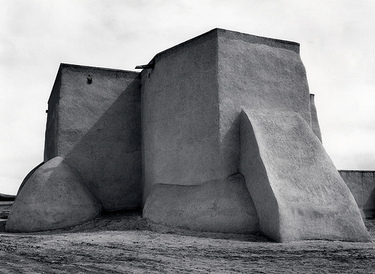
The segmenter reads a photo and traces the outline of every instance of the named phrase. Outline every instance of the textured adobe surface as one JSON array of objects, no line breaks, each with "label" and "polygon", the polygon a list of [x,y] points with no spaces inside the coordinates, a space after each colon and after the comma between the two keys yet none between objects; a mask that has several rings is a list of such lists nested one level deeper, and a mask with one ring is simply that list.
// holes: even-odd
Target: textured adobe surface
[{"label": "textured adobe surface", "polygon": [[237,174],[218,182],[215,181],[193,186],[165,185],[158,184],[154,186],[145,205],[143,212],[143,217],[155,222],[171,226],[200,231],[235,233],[250,233],[259,231],[259,226],[258,217],[252,199],[248,192],[242,174]]},{"label": "textured adobe surface", "polygon": [[239,137],[239,115],[242,109],[260,110],[269,109],[273,111],[294,111],[298,113],[310,124],[309,92],[305,70],[299,54],[299,44],[291,42],[266,38],[218,29],[218,71],[220,118],[220,142],[223,166],[226,174],[231,174],[238,171],[240,154]]},{"label": "textured adobe surface", "polygon": [[354,198],[336,170],[320,142],[304,119],[298,114],[293,112],[246,111],[241,114],[241,172],[244,176],[258,213],[261,231],[276,241],[285,242],[298,240],[317,239],[322,239],[356,241],[369,241],[369,237]]},{"label": "textured adobe surface", "polygon": [[18,195],[12,207],[11,213],[6,224],[6,230],[12,232],[29,232],[54,229],[67,227],[79,224],[91,219],[100,214],[101,206],[94,198],[86,186],[83,178],[60,157],[55,157],[41,166],[31,175]]},{"label": "textured adobe surface", "polygon": [[163,184],[195,185],[213,180],[220,180],[239,171],[239,115],[243,106],[253,109],[293,110],[299,113],[310,124],[311,117],[310,112],[308,86],[304,67],[299,56],[299,45],[296,43],[260,37],[219,29],[215,29],[209,32],[156,55],[152,62],[154,69],[147,69],[142,72],[142,127],[144,167],[144,202],[153,184]]},{"label": "textured adobe surface", "polygon": [[359,207],[363,213],[366,218],[375,218],[375,171],[366,171],[344,170],[340,170],[339,172],[341,176],[351,191]]},{"label": "textured adobe surface", "polygon": [[55,156],[62,156],[83,176],[90,189],[102,204],[105,210],[115,210],[139,207],[141,203],[141,158],[140,81],[138,73],[132,72],[62,64],[60,68],[49,102],[45,152],[46,161]]},{"label": "textured adobe surface", "polygon": [[213,31],[156,55],[153,61],[155,65],[154,69],[147,69],[142,72],[142,124],[144,191],[143,196],[145,201],[153,185],[161,184],[195,185],[209,181],[223,179],[218,130],[219,116],[217,77],[217,45],[216,32]]}]

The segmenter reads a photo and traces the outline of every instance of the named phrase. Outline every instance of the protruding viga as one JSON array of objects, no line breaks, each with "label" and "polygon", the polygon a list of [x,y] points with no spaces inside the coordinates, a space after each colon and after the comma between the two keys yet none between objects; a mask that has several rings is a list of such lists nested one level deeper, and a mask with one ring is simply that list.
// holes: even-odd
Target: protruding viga
[{"label": "protruding viga", "polygon": [[6,225],[6,230],[10,232],[30,232],[63,228],[76,225],[92,219],[101,213],[101,206],[86,187],[85,182],[78,172],[67,164],[62,157],[55,157],[42,165],[33,173],[27,181],[18,195],[14,203]]}]

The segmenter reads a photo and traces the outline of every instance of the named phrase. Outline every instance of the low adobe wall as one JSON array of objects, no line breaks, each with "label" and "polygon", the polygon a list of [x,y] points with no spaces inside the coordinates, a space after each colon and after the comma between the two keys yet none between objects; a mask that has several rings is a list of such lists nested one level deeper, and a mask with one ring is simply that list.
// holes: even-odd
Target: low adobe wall
[{"label": "low adobe wall", "polygon": [[348,170],[340,170],[339,172],[341,176],[351,191],[359,207],[366,218],[375,218],[375,171],[370,171]]},{"label": "low adobe wall", "polygon": [[192,185],[188,186],[178,185],[159,184],[154,186],[146,202],[143,212],[143,217],[157,223],[159,223],[169,226],[199,231],[233,233],[254,233],[259,231],[259,222],[257,213],[252,199],[246,188],[246,184],[242,175],[238,173],[223,180],[209,182],[199,185]]}]

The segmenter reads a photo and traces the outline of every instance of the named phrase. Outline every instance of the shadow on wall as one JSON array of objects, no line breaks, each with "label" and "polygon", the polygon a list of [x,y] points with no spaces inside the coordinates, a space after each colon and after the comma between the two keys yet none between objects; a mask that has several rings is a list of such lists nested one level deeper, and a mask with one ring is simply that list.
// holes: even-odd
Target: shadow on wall
[{"label": "shadow on wall", "polygon": [[[132,209],[141,207],[141,151],[140,108],[139,79],[135,78],[88,131],[66,155],[54,155],[63,157],[55,157],[37,166],[26,176],[20,188],[13,207],[18,209],[11,212],[6,226],[8,231],[19,231],[26,232],[62,228],[78,224],[86,219],[83,217],[74,224],[71,220],[76,220],[74,204],[87,205],[88,214],[93,214],[92,208],[98,205],[102,208],[95,214],[99,214],[101,210],[110,211],[122,209]],[[70,210],[65,203],[63,213],[56,200],[72,200],[72,197],[77,199],[91,198],[85,201],[71,201]],[[86,195],[77,196],[75,192],[81,189],[91,192]],[[74,184],[61,184],[66,180],[74,181]],[[52,180],[60,182],[59,186],[51,184]],[[43,209],[49,208],[50,212],[46,215]],[[55,188],[65,188],[58,191]],[[84,207],[79,211],[85,211]],[[90,200],[93,196],[95,200]]]},{"label": "shadow on wall", "polygon": [[141,206],[141,153],[140,106],[139,79],[132,82],[100,118],[90,129],[73,149],[65,156],[65,160],[79,172],[84,178],[89,188],[100,202],[103,206],[104,210],[108,211],[137,208]]},{"label": "shadow on wall", "polygon": [[239,106],[238,113],[231,124],[229,128],[226,132],[223,139],[222,139],[220,144],[222,152],[222,160],[224,167],[225,172],[224,177],[234,173],[239,172],[240,162],[240,116],[241,110]]}]

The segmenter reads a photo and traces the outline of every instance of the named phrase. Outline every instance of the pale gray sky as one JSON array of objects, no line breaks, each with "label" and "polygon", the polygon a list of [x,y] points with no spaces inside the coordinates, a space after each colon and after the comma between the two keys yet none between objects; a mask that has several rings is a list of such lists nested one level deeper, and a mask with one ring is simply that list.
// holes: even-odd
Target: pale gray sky
[{"label": "pale gray sky", "polygon": [[0,0],[0,186],[0,193],[15,193],[23,178],[31,169],[43,160],[44,136],[47,102],[60,62],[131,70],[137,65],[147,63],[156,53],[217,27],[262,36],[294,41],[301,44],[301,56],[306,68],[311,93],[316,93],[316,103],[325,147],[338,169],[375,169],[375,56],[374,52],[375,38],[375,0],[175,0],[54,0]]}]

